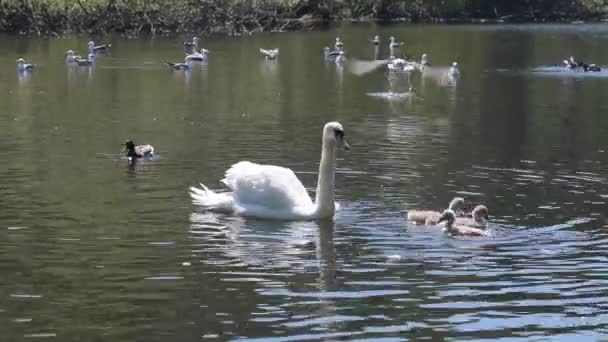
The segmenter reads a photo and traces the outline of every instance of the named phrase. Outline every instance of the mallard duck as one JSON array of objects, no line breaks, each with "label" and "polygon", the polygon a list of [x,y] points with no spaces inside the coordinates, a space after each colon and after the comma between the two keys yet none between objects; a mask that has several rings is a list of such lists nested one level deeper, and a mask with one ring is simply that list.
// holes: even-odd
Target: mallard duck
[{"label": "mallard duck", "polygon": [[16,62],[17,62],[17,70],[20,72],[29,71],[33,70],[34,65],[29,63],[26,63],[24,59],[23,58],[19,58]]},{"label": "mallard duck", "polygon": [[591,64],[587,65],[588,64],[583,64],[582,67],[584,72],[599,72],[601,71],[601,67],[595,64]]},{"label": "mallard duck", "polygon": [[[438,223],[442,213],[437,211],[427,210],[409,210],[407,214],[407,221],[408,221],[414,224],[434,225]],[[456,210],[456,208],[464,204],[464,199],[461,197],[454,197],[449,204],[448,209],[452,210]],[[414,92],[413,87],[410,87],[410,92]]]},{"label": "mallard duck", "polygon": [[262,53],[265,57],[268,60],[272,60],[276,59],[279,53],[279,49],[278,48],[272,49],[264,49],[260,48],[260,53]]},{"label": "mallard duck", "polygon": [[447,234],[454,236],[487,236],[488,232],[485,230],[457,223],[456,220],[456,216],[453,210],[449,209],[446,209],[441,216],[437,223],[446,222],[444,230]]},{"label": "mallard duck", "polygon": [[99,52],[106,52],[111,46],[111,44],[107,44],[95,45],[96,44],[92,41],[90,41],[89,40],[88,45],[89,54],[94,53],[92,54]]},{"label": "mallard duck", "polygon": [[570,58],[566,60],[563,61],[564,65],[569,69],[573,70],[579,68],[583,70],[583,72],[597,72],[601,71],[601,67],[596,64],[587,64],[581,61],[575,61],[574,57],[570,55]]},{"label": "mallard duck", "polygon": [[127,152],[126,155],[131,162],[136,159],[145,158],[150,158],[154,156],[154,150],[153,146],[147,144],[145,145],[135,145],[132,140],[129,140],[124,143],[125,149],[123,150]]}]

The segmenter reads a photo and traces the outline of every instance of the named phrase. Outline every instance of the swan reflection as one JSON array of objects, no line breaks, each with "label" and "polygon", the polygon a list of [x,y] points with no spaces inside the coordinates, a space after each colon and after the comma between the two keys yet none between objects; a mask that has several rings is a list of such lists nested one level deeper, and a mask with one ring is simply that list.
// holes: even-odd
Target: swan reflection
[{"label": "swan reflection", "polygon": [[209,212],[193,212],[190,216],[190,232],[193,242],[193,255],[197,256],[203,262],[215,265],[231,265],[238,266],[246,273],[254,270],[263,271],[265,275],[276,276],[298,274],[319,273],[318,283],[320,290],[332,285],[335,277],[335,253],[333,239],[333,224],[332,220],[314,221],[270,221],[231,216]]}]

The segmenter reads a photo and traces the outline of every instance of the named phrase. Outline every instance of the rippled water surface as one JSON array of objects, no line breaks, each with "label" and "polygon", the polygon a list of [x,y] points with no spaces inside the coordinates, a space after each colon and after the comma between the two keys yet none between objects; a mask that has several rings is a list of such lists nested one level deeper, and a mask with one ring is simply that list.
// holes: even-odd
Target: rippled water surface
[{"label": "rippled water surface", "polygon": [[[190,341],[246,338],[275,341],[370,339],[395,340],[597,340],[608,337],[608,104],[606,75],[569,72],[556,67],[571,54],[590,63],[608,64],[608,26],[383,26],[355,25],[317,32],[273,34],[234,38],[204,37],[202,45],[211,50],[210,62],[187,73],[171,71],[159,61],[183,59],[182,37],[128,39],[110,36],[113,52],[98,58],[94,68],[66,68],[62,58],[69,47],[83,52],[88,37],[49,38],[0,37],[0,333],[5,341]],[[288,222],[245,219],[207,213],[193,206],[186,189],[201,182],[218,189],[224,170],[239,159],[291,167],[313,195],[320,152],[322,124],[333,119],[342,122],[353,149],[339,155],[336,192],[342,208],[333,222]],[[360,75],[323,60],[321,48],[340,34],[351,60],[377,57],[367,42],[374,34],[406,41],[405,55],[429,54],[434,67],[422,73],[388,75],[382,68]],[[403,219],[408,209],[441,209],[456,195],[465,197],[468,209],[481,202],[490,207],[491,236],[481,239],[455,239],[443,235],[440,229],[408,226]],[[155,145],[158,159],[129,166],[119,152],[126,138]],[[32,74],[18,76],[14,62],[20,54],[38,65]],[[257,52],[260,47],[279,47],[281,52],[278,63],[266,63]],[[446,66],[458,60],[463,77],[455,83],[445,78]]]}]

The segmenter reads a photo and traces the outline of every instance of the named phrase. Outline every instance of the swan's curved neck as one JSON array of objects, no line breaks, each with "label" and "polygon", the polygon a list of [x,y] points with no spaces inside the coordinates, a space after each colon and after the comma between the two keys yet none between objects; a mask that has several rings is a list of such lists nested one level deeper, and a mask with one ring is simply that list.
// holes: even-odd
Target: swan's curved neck
[{"label": "swan's curved neck", "polygon": [[318,180],[316,192],[315,211],[316,217],[321,218],[327,218],[333,216],[335,209],[334,199],[335,179],[336,157],[335,159],[336,147],[334,143],[327,142],[324,138],[320,163],[319,168]]}]

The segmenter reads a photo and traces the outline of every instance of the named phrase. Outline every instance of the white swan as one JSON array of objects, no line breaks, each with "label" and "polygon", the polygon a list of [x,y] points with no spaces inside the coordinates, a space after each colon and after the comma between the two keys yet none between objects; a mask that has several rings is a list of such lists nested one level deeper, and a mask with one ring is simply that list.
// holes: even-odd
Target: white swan
[{"label": "white swan", "polygon": [[265,56],[266,60],[275,60],[277,57],[279,53],[279,49],[278,48],[270,49],[266,49],[260,48],[260,53],[261,53]]},{"label": "white swan", "polygon": [[222,182],[232,190],[231,192],[217,193],[201,184],[201,188],[190,187],[190,193],[194,204],[202,206],[208,210],[261,218],[291,220],[307,220],[327,218],[332,218],[338,206],[334,201],[336,157],[337,147],[343,147],[348,150],[349,146],[344,139],[344,131],[342,125],[337,122],[329,122],[324,126],[322,140],[322,149],[315,203],[312,201],[305,188],[291,169],[272,165],[261,165],[246,161],[239,162],[231,166],[226,172]]}]

